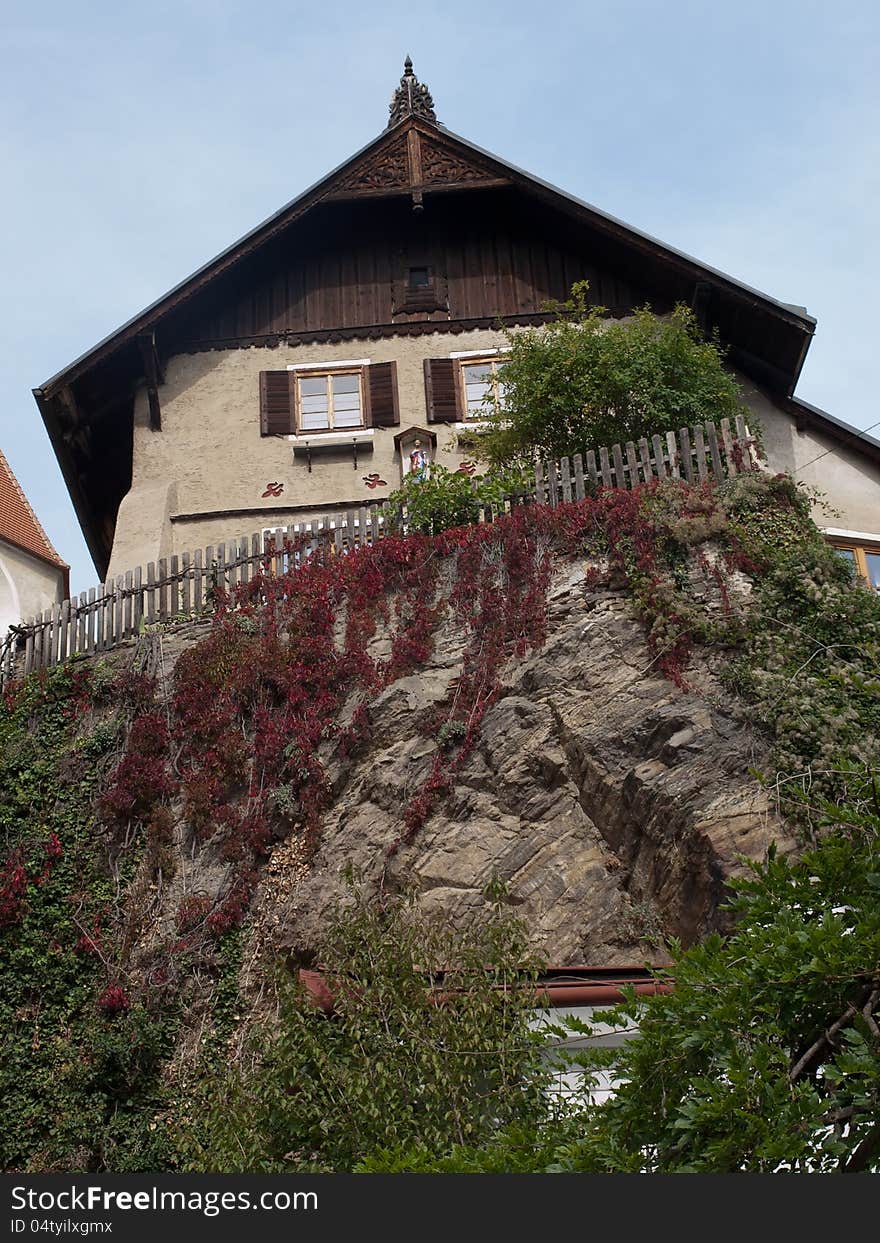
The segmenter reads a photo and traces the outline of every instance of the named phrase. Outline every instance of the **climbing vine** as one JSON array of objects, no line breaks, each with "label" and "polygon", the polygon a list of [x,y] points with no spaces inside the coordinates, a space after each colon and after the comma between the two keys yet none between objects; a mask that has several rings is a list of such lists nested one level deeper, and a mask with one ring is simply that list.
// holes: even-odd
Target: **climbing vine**
[{"label": "climbing vine", "polygon": [[781,807],[816,837],[810,790],[842,805],[853,770],[868,773],[877,756],[880,605],[817,534],[805,496],[785,477],[743,476],[717,488],[663,480],[631,491],[604,490],[577,505],[519,507],[494,523],[389,539],[344,556],[291,544],[273,551],[251,582],[215,592],[210,631],[181,655],[169,680],[138,670],[124,652],[115,663],[74,661],[11,686],[0,708],[0,1023],[5,1034],[0,1086],[8,1106],[1,1157],[8,1168],[173,1169],[173,1114],[183,1084],[172,1065],[186,1005],[202,1016],[204,1057],[221,1058],[231,1023],[244,1004],[235,981],[245,927],[265,862],[278,840],[295,837],[304,861],[317,848],[331,795],[330,766],[355,760],[370,741],[379,695],[429,662],[440,631],[452,627],[461,635],[460,672],[443,699],[412,722],[434,745],[415,793],[401,809],[398,835],[386,848],[386,863],[412,843],[452,787],[502,689],[506,664],[541,646],[547,636],[549,587],[557,560],[585,560],[587,592],[627,588],[645,628],[651,663],[677,686],[687,688],[693,646],[709,643],[728,656],[724,678],[773,741],[772,782]]}]

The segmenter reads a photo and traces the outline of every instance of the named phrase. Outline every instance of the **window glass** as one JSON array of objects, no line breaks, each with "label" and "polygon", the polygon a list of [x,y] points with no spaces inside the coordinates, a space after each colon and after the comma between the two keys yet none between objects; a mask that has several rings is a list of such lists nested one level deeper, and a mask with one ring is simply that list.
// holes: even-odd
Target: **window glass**
[{"label": "window glass", "polygon": [[494,397],[496,401],[500,401],[498,378],[498,372],[503,363],[492,360],[466,364],[462,366],[467,416],[476,417],[486,413],[487,397]]},{"label": "window glass", "polygon": [[301,424],[303,430],[326,430],[330,427],[329,416],[328,385],[326,376],[304,376],[299,379]]},{"label": "window glass", "polygon": [[876,545],[868,546],[857,544],[849,547],[832,545],[834,552],[853,566],[854,571],[858,578],[870,585],[875,590],[880,591],[880,552]]},{"label": "window glass", "polygon": [[352,374],[332,376],[334,427],[352,427],[361,425],[362,419],[359,376]]},{"label": "window glass", "polygon": [[427,267],[414,267],[409,269],[409,277],[408,284],[410,288],[426,288],[429,284],[429,273]]},{"label": "window glass", "polygon": [[351,372],[336,374],[331,372],[323,375],[308,375],[299,377],[299,403],[300,429],[304,432],[359,427],[363,426],[363,414],[360,374]]}]

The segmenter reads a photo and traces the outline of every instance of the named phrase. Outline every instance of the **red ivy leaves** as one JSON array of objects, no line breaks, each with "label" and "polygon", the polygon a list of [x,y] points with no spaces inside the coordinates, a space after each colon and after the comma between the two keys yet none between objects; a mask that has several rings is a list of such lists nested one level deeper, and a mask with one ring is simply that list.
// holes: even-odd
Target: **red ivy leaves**
[{"label": "red ivy leaves", "polygon": [[[214,592],[215,626],[210,636],[179,658],[168,716],[155,708],[153,683],[131,687],[136,716],[126,751],[102,800],[106,817],[117,824],[140,821],[148,828],[171,797],[179,797],[196,845],[211,839],[221,858],[233,865],[225,893],[214,907],[184,903],[177,915],[181,934],[199,926],[218,938],[243,922],[256,886],[260,861],[269,851],[279,814],[314,846],[330,795],[324,764],[330,743],[347,756],[371,733],[370,699],[397,679],[417,671],[429,660],[439,627],[451,620],[468,636],[460,674],[445,703],[432,712],[432,733],[445,731],[425,782],[403,810],[401,834],[388,853],[411,841],[453,783],[455,772],[476,744],[485,713],[497,697],[504,663],[543,644],[547,631],[547,600],[554,556],[603,553],[630,584],[648,628],[648,641],[660,669],[679,686],[693,638],[670,567],[669,552],[722,513],[712,490],[666,481],[630,490],[600,490],[595,497],[551,510],[541,506],[520,507],[496,523],[458,528],[435,536],[392,536],[343,556],[326,549],[310,552],[302,539],[267,553],[260,572],[249,583]],[[370,647],[381,619],[391,634],[391,653],[379,660]],[[348,726],[340,726],[339,717],[357,695]],[[15,905],[16,881],[10,872],[8,903]]]},{"label": "red ivy leaves", "polygon": [[98,998],[97,1004],[99,1011],[107,1017],[114,1017],[129,1010],[131,1006],[131,1001],[129,995],[121,985],[111,983]]},{"label": "red ivy leaves", "polygon": [[0,870],[0,928],[15,926],[20,920],[29,883],[40,886],[48,880],[56,864],[63,856],[63,847],[57,835],[53,831],[39,849],[36,860],[31,862],[30,875],[24,850],[20,847],[12,851]]}]

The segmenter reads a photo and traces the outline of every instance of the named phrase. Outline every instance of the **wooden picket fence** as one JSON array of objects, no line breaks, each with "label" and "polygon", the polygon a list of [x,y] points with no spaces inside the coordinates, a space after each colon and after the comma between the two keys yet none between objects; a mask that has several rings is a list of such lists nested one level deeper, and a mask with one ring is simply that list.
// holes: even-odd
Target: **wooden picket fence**
[{"label": "wooden picket fence", "polygon": [[751,434],[742,416],[737,416],[733,428],[728,418],[721,419],[719,428],[711,422],[638,440],[608,447],[548,463],[540,462],[536,465],[534,499],[552,506],[590,496],[600,487],[632,488],[656,479],[675,478],[694,484],[712,477],[723,479],[761,467]]},{"label": "wooden picket fence", "polygon": [[[177,618],[190,618],[210,610],[216,589],[230,590],[264,572],[284,574],[295,560],[323,546],[335,556],[378,541],[391,533],[407,533],[407,515],[384,502],[371,503],[310,522],[272,528],[189,553],[175,555],[135,569],[60,604],[18,626],[11,627],[0,648],[0,688],[14,677],[63,662],[73,655],[105,652],[140,634],[145,627]],[[720,428],[709,422],[662,435],[536,464],[532,489],[507,498],[502,512],[523,503],[557,504],[583,499],[603,487],[631,488],[654,479],[675,478],[694,483],[713,477],[721,479],[760,468],[748,426],[739,416],[732,429],[728,419],[720,419]],[[480,521],[491,521],[499,514],[481,510]]]}]

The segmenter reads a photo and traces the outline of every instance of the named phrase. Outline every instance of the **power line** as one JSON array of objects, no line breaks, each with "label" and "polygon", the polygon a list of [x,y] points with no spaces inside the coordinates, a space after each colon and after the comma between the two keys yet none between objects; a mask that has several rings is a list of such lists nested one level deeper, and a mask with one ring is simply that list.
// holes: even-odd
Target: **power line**
[{"label": "power line", "polygon": [[[793,473],[796,475],[809,466],[820,460],[829,454],[837,451],[835,447],[827,450],[797,468]],[[866,433],[880,427],[880,419],[874,424],[860,431]]]}]

